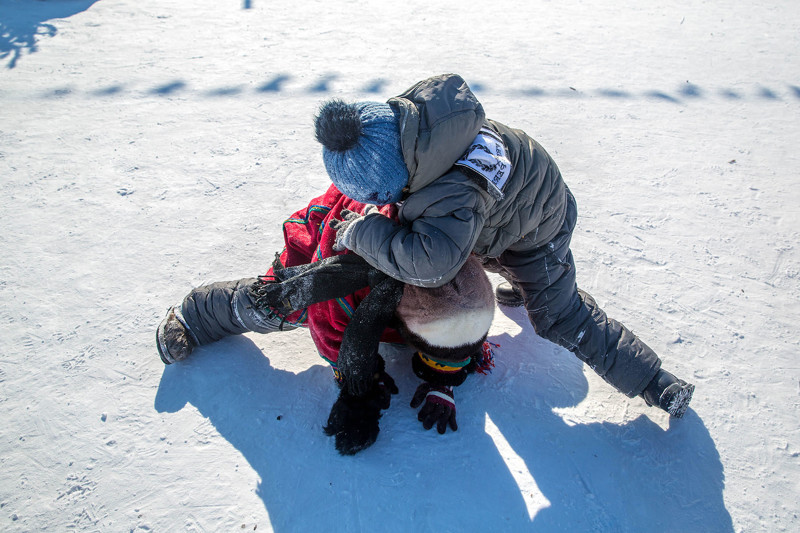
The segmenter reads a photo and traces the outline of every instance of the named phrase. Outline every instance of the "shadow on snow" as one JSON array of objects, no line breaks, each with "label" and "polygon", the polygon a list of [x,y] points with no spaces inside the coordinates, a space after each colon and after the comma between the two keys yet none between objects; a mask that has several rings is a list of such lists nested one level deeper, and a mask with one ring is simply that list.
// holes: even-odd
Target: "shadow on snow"
[{"label": "shadow on snow", "polygon": [[[0,60],[6,60],[8,69],[14,69],[24,53],[30,54],[38,51],[38,40],[44,37],[54,37],[58,31],[55,25],[46,21],[66,18],[89,9],[98,0],[70,0],[46,1],[6,0],[0,6]],[[535,86],[526,86],[510,90],[511,96],[533,98],[602,98],[614,100],[646,99],[677,104],[705,98],[715,97],[733,101],[752,98],[768,101],[783,101],[781,93],[771,88],[759,86],[748,94],[744,91],[730,88],[720,88],[710,91],[688,81],[674,91],[652,90],[633,92],[618,88],[543,88]],[[280,93],[287,90],[286,85],[293,79],[289,73],[280,73],[254,87],[253,91],[258,94]],[[174,80],[149,88],[145,93],[155,96],[171,96],[189,92],[191,88],[184,80]],[[332,85],[342,77],[336,73],[327,73],[305,88],[305,92],[320,94],[332,92]],[[244,86],[225,86],[203,91],[202,95],[208,97],[234,97],[246,93]],[[104,97],[123,95],[126,91],[124,84],[117,83],[90,91],[90,95]],[[381,78],[367,81],[358,91],[362,93],[379,95],[389,82]],[[75,94],[74,89],[61,87],[46,91],[43,97],[58,98]],[[793,84],[785,84],[789,95],[800,100],[800,87]],[[477,93],[491,92],[491,88],[475,80],[471,85]],[[252,9],[252,0],[243,0],[242,9]]]},{"label": "shadow on snow", "polygon": [[45,37],[54,37],[58,31],[55,25],[46,22],[50,20],[66,18],[89,9],[97,0],[61,0],[56,2],[8,0],[0,4],[0,60],[8,60],[7,69],[14,69],[23,53],[31,54],[38,51],[38,39]]},{"label": "shadow on snow", "polygon": [[[656,102],[685,105],[705,99],[718,99],[730,101],[750,101],[779,102],[800,98],[800,87],[787,83],[782,91],[758,85],[753,86],[746,90],[726,88],[704,89],[696,85],[688,83],[672,91],[650,90],[635,92],[615,88],[579,89],[574,87],[546,89],[534,86],[524,86],[514,89],[508,88],[501,90],[507,97],[530,99],[602,99],[621,102],[639,100],[650,100]],[[138,95],[161,97],[202,98],[227,98],[251,95],[303,94],[322,95],[339,92],[335,84],[346,79],[335,73],[327,73],[299,88],[290,73],[278,73],[265,80],[196,90],[186,80],[176,79],[156,84],[142,90],[134,90],[119,83],[87,90],[86,95],[96,97],[112,97]],[[379,98],[392,83],[383,77],[367,80],[354,90],[358,93]],[[80,92],[67,86],[44,91],[41,96],[45,98],[60,98],[68,96],[79,96]],[[476,80],[469,84],[479,96],[499,91]]]},{"label": "shadow on snow", "polygon": [[[252,340],[246,337],[229,338],[196,351],[187,362],[166,367],[154,402],[158,412],[176,412],[190,402],[246,459],[261,479],[258,489],[275,531],[315,530],[335,523],[339,530],[485,530],[492,528],[533,531],[657,531],[690,529],[709,532],[732,532],[732,520],[723,503],[724,475],[719,455],[706,427],[693,410],[665,431],[644,415],[622,424],[604,422],[569,424],[552,409],[575,406],[586,397],[588,385],[578,358],[536,336],[528,324],[516,337],[506,334],[490,339],[500,345],[493,374],[472,376],[456,393],[459,409],[459,431],[442,436],[422,428],[408,402],[418,383],[405,359],[387,357],[387,369],[402,390],[384,414],[377,444],[353,457],[340,457],[321,429],[337,393],[329,369],[319,364],[297,374],[274,368]],[[523,464],[511,469],[528,471],[535,490],[519,483],[519,472],[508,469],[508,450],[501,451],[488,431],[489,420]]]}]

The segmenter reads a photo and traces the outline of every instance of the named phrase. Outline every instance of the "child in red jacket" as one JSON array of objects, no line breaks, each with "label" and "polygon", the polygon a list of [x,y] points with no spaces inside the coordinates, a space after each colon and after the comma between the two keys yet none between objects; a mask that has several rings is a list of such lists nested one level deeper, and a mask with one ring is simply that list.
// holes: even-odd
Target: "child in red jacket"
[{"label": "child in red jacket", "polygon": [[[457,428],[453,387],[461,384],[468,374],[486,361],[484,342],[493,316],[494,304],[491,286],[477,260],[469,261],[452,282],[434,290],[405,285],[372,268],[358,256],[333,250],[337,223],[343,211],[363,213],[367,206],[346,197],[332,185],[328,191],[283,223],[285,247],[265,276],[203,286],[192,290],[179,306],[172,307],[157,331],[157,350],[166,365],[187,357],[195,346],[208,344],[229,335],[251,331],[263,333],[307,326],[321,356],[330,363],[342,391],[332,410],[325,431],[336,436],[336,447],[342,454],[352,454],[372,444],[377,437],[380,411],[389,407],[390,396],[398,391],[378,352],[378,342],[409,343],[418,350],[411,360],[415,374],[424,380],[413,397],[412,408],[424,404],[418,416],[427,430],[435,424],[440,433]],[[380,212],[389,217],[397,216],[395,206],[383,206]]]}]

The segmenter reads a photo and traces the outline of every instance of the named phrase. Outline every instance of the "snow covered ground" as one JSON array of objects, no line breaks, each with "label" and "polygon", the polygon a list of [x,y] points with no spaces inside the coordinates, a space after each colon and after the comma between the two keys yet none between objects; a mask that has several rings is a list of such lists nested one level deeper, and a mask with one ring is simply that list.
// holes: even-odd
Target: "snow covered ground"
[{"label": "snow covered ground", "polygon": [[[0,525],[2,531],[488,531],[797,531],[800,526],[800,345],[800,192],[800,19],[796,2],[596,0],[468,2],[411,0],[401,3],[352,1],[0,0]],[[698,385],[691,411],[680,421],[617,393],[567,352],[536,337],[521,311],[499,308],[490,339],[501,345],[494,374],[472,378],[457,391],[459,431],[445,436],[423,431],[408,403],[417,382],[403,358],[388,361],[402,391],[384,416],[378,443],[355,457],[340,457],[321,429],[337,391],[306,331],[229,339],[200,350],[187,362],[164,368],[156,353],[153,333],[166,308],[199,283],[261,274],[281,244],[280,222],[328,186],[311,117],[325,98],[386,100],[423,77],[457,71],[469,81],[491,117],[529,131],[553,154],[578,200],[580,214],[573,245],[580,285],[661,354],[665,366]]]}]

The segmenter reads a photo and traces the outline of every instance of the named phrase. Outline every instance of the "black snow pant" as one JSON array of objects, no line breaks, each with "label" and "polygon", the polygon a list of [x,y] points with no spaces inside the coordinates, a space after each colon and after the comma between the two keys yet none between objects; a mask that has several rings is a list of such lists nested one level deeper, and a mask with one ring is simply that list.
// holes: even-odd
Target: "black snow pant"
[{"label": "black snow pant", "polygon": [[247,278],[235,281],[218,282],[193,289],[183,300],[180,308],[185,324],[197,345],[206,345],[228,336],[249,332],[268,333],[274,331],[296,329],[292,325],[285,323],[281,317],[267,310],[257,309],[253,304],[249,289],[259,279],[255,278]]},{"label": "black snow pant", "polygon": [[577,218],[577,208],[574,196],[567,190],[568,204],[564,223],[558,234],[546,245],[528,250],[508,250],[497,258],[486,259],[483,266],[486,270],[500,274],[522,291],[527,312],[537,334],[571,351],[615,388],[630,397],[639,395],[660,369],[661,362],[657,354],[621,323],[607,316],[591,296],[577,288],[575,265],[569,246]]}]

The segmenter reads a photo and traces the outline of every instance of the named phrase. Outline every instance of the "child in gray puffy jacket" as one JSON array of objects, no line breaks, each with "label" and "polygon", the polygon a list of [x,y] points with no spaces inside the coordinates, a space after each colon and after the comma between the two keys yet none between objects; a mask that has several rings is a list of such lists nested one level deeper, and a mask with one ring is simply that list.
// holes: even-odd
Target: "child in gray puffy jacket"
[{"label": "child in gray puffy jacket", "polygon": [[685,414],[695,387],[661,369],[661,361],[654,351],[622,324],[608,317],[591,296],[577,288],[570,243],[577,216],[576,202],[547,151],[525,133],[486,118],[483,109],[461,76],[443,75],[423,80],[387,103],[366,102],[349,104],[336,99],[325,104],[316,118],[316,137],[323,145],[323,159],[331,180],[343,193],[357,201],[379,205],[399,203],[399,214],[397,222],[374,211],[365,215],[343,211],[336,238],[337,247],[355,252],[376,268],[405,283],[425,287],[437,287],[451,280],[472,253],[480,257],[485,269],[501,274],[508,281],[496,290],[499,303],[524,306],[538,334],[570,350],[619,391],[631,397],[637,396],[679,418]]}]

